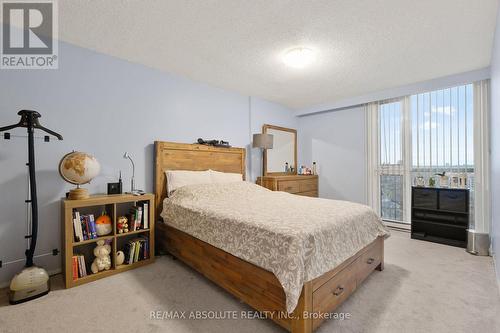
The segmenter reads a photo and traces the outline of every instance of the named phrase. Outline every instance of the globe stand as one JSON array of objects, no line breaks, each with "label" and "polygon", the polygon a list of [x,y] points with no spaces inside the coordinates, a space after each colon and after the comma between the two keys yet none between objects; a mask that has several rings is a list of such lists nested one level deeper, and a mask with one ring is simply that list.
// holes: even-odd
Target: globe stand
[{"label": "globe stand", "polygon": [[78,187],[69,191],[69,194],[68,199],[71,200],[77,200],[88,199],[90,196],[88,190],[84,188],[80,188],[78,185]]}]

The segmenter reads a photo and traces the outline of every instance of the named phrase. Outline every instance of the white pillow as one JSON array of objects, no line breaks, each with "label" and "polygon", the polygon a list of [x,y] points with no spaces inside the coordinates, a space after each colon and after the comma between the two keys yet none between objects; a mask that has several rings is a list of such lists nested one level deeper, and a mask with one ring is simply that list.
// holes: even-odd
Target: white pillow
[{"label": "white pillow", "polygon": [[198,184],[208,184],[212,183],[210,174],[209,170],[203,171],[172,170],[166,170],[165,172],[167,179],[167,195],[169,196],[177,189],[184,186]]},{"label": "white pillow", "polygon": [[238,173],[229,173],[219,172],[214,170],[210,170],[209,169],[212,182],[213,183],[227,183],[234,182],[243,181],[243,179],[242,174]]}]

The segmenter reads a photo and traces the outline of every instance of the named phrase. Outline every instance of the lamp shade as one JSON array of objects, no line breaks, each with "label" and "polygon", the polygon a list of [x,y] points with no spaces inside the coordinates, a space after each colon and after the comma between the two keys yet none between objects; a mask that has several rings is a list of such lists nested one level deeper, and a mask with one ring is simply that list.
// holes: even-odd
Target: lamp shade
[{"label": "lamp shade", "polygon": [[261,133],[257,133],[259,134],[253,134],[253,148],[272,149],[273,147],[273,135],[269,134]]}]

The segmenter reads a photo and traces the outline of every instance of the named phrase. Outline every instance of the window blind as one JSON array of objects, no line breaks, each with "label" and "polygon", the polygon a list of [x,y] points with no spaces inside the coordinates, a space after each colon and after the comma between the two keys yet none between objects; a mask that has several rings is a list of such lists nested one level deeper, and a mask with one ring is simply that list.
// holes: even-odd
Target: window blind
[{"label": "window blind", "polygon": [[379,152],[379,158],[377,172],[379,176],[380,192],[380,213],[382,218],[389,221],[405,222],[405,191],[406,187],[404,155],[405,138],[404,133],[404,116],[403,99],[398,99],[376,103],[378,104]]},{"label": "window blind", "polygon": [[412,165],[415,172],[432,173],[436,171],[461,172],[471,172],[474,165],[474,158],[473,125],[474,121],[473,106],[473,85],[469,84],[451,88],[413,95],[410,98],[412,121],[412,161]]}]

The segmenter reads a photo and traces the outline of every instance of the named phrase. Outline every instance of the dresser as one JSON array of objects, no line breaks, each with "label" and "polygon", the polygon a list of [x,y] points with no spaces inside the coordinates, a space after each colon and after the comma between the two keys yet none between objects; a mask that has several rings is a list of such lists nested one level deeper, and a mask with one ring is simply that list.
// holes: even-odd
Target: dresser
[{"label": "dresser", "polygon": [[294,194],[313,197],[318,197],[318,175],[279,175],[273,176],[271,175],[269,176],[258,177],[257,182],[260,185],[273,191],[282,191]]},{"label": "dresser", "polygon": [[411,238],[430,241],[439,243],[461,247],[466,247],[467,243],[467,230],[469,223],[469,189],[463,189],[441,188],[419,187],[412,187],[412,213]]}]

